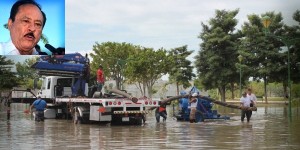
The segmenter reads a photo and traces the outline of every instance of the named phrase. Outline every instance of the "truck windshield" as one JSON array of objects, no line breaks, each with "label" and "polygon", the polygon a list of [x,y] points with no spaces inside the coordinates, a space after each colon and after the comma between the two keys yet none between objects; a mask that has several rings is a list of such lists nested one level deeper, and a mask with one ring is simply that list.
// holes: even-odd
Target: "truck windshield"
[{"label": "truck windshield", "polygon": [[72,85],[72,78],[59,78],[61,79],[57,79],[57,83],[58,83],[63,87],[71,87]]}]

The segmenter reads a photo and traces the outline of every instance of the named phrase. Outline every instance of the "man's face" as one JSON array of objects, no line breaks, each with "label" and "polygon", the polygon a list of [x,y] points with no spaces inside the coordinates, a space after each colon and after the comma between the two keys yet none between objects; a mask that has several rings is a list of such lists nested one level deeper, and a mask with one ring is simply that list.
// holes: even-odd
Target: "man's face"
[{"label": "man's face", "polygon": [[16,14],[14,23],[10,18],[8,21],[8,27],[10,31],[11,38],[13,43],[19,51],[21,55],[22,54],[28,55],[32,54],[32,50],[38,42],[40,39],[42,33],[43,23],[43,16],[39,8],[34,5],[28,4],[19,7],[18,13]]},{"label": "man's face", "polygon": [[247,94],[251,95],[251,91],[249,90],[248,89]]}]

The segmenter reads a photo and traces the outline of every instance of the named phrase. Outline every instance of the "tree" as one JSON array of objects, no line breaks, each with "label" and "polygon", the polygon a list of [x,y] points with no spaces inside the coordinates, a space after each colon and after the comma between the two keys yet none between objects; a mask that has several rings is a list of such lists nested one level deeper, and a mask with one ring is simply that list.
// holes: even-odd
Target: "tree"
[{"label": "tree", "polygon": [[216,10],[215,18],[211,18],[209,21],[209,25],[202,23],[203,30],[198,37],[203,41],[200,45],[200,49],[199,54],[195,57],[196,61],[195,64],[203,85],[207,88],[206,89],[218,88],[221,95],[221,100],[225,102],[225,90],[227,84],[238,81],[236,69],[234,66],[237,61],[237,51],[235,42],[237,39],[236,33],[234,33],[237,22],[235,18],[239,11],[238,9],[232,11]]},{"label": "tree", "polygon": [[300,83],[300,76],[299,78],[300,70],[300,33],[300,11],[298,10],[293,14],[293,18],[297,23],[298,21],[298,25],[290,26],[284,26],[285,32],[288,37],[290,37],[290,39],[294,39],[293,44],[290,49],[291,65],[291,80],[295,83]]},{"label": "tree", "polygon": [[25,62],[21,63],[19,61],[16,65],[16,68],[19,80],[20,80],[20,84],[25,88],[34,88],[33,82],[34,84],[34,79],[38,76],[36,70],[32,69],[31,66],[35,63],[36,63],[39,58],[40,57],[31,57],[33,58],[26,59]]},{"label": "tree", "polygon": [[162,76],[163,75],[169,72],[171,67],[171,60],[170,56],[168,56],[166,51],[162,48],[155,51],[151,48],[142,48],[138,49],[135,50],[137,50],[134,54],[129,57],[130,60],[127,64],[126,71],[126,78],[129,82],[133,83],[137,81],[140,86],[140,88],[144,88],[141,91],[144,96],[146,95],[146,87],[147,89],[149,98],[150,97],[152,97],[153,90],[153,86],[157,80],[161,78]]},{"label": "tree", "polygon": [[170,52],[170,56],[173,60],[174,66],[173,64],[170,73],[169,80],[175,82],[177,87],[177,95],[179,95],[179,85],[183,85],[184,88],[186,88],[190,86],[190,85],[189,81],[192,80],[193,77],[195,77],[195,75],[193,72],[193,66],[191,66],[191,61],[186,59],[188,58],[187,57],[192,54],[193,51],[188,51],[187,49],[187,45],[184,46],[172,49]]},{"label": "tree", "polygon": [[[287,65],[288,61],[288,51],[289,49],[290,56],[289,54],[290,60],[290,75],[292,83],[299,83],[300,81],[299,75],[300,71],[300,43],[299,44],[300,38],[300,31],[299,33],[300,27],[300,11],[298,10],[293,14],[293,18],[297,23],[298,21],[298,25],[291,26],[283,25],[283,27],[279,30],[281,31],[279,35],[277,29],[270,31],[274,34],[280,36],[280,38],[273,38],[279,43],[283,44],[285,43],[286,44],[281,46],[288,46],[289,48],[284,51],[283,54],[282,60],[285,62],[283,70],[280,72],[280,76],[279,76],[283,85],[283,89],[286,96],[290,95],[289,94],[287,87],[288,87],[288,78],[287,74],[288,70]],[[292,84],[292,89],[288,89],[293,93],[293,91],[297,91],[297,89],[293,89],[294,86]],[[278,83],[279,81],[274,80]],[[270,24],[273,25],[273,22]],[[294,94],[291,95],[294,96]]]},{"label": "tree", "polygon": [[[0,91],[3,90],[10,89],[15,86],[18,85],[18,81],[16,75],[11,70],[13,64],[14,66],[14,62],[11,60],[7,60],[5,56],[1,56],[0,54],[0,85]],[[0,93],[1,95],[1,91]]]},{"label": "tree", "polygon": [[282,51],[280,47],[285,46],[281,42],[277,40],[273,37],[266,35],[264,29],[262,22],[262,17],[267,16],[271,17],[272,23],[269,28],[269,31],[273,34],[278,36],[282,35],[284,31],[283,29],[283,25],[281,13],[276,14],[273,12],[268,12],[260,16],[254,14],[248,16],[249,22],[245,22],[242,27],[242,31],[244,35],[240,49],[241,49],[240,53],[244,56],[247,64],[251,69],[249,75],[253,77],[254,79],[258,81],[263,78],[264,84],[264,94],[266,104],[267,102],[267,86],[268,82],[278,82],[287,81],[286,74],[287,64],[286,57],[286,52]]},{"label": "tree", "polygon": [[115,80],[116,81],[116,85],[118,89],[122,89],[122,87],[124,80],[124,73],[125,65],[127,62],[127,60],[131,54],[135,51],[136,47],[131,44],[127,43],[106,42],[100,44],[96,42],[96,43],[93,47],[93,53],[90,53],[90,57],[91,56],[93,60],[91,64],[91,79],[95,79],[93,80],[96,81],[96,70],[98,69],[99,65],[102,65],[106,79],[110,78]]}]

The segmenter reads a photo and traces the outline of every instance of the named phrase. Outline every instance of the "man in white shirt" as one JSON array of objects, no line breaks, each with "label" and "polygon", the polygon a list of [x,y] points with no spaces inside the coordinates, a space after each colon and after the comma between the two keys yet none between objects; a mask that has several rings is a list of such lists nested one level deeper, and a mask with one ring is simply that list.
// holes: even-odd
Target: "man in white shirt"
[{"label": "man in white shirt", "polygon": [[[255,94],[252,93],[252,89],[250,88],[248,88],[247,91],[247,98],[248,96],[251,102],[250,105],[250,107],[254,107],[256,105],[257,99],[255,95]],[[250,113],[250,118],[252,115],[252,110]]]},{"label": "man in white shirt", "polygon": [[[11,40],[5,43],[0,42],[0,55],[22,55],[12,42]],[[39,53],[37,52],[35,48],[34,49],[33,47],[32,52],[31,54],[27,54],[30,55],[39,55]]]},{"label": "man in white shirt", "polygon": [[29,0],[19,0],[12,6],[9,19],[8,20],[8,29],[10,33],[11,40],[5,43],[0,43],[0,54],[3,55],[37,55],[38,53],[35,48],[41,37],[43,28],[46,22],[46,14],[42,11],[40,6],[35,1]]},{"label": "man in white shirt", "polygon": [[[245,91],[242,95],[242,97],[240,99],[241,106],[244,108],[250,107],[250,103],[251,103],[250,97],[248,97],[246,92]],[[241,121],[243,122],[246,114],[247,120],[247,122],[249,122],[251,117],[251,112],[253,111],[249,110],[246,110],[242,109],[241,116]]]},{"label": "man in white shirt", "polygon": [[198,95],[197,93],[193,93],[189,103],[190,103],[190,110],[191,108],[190,113],[190,123],[195,123],[196,121],[195,115],[197,110],[198,97],[197,99]]}]

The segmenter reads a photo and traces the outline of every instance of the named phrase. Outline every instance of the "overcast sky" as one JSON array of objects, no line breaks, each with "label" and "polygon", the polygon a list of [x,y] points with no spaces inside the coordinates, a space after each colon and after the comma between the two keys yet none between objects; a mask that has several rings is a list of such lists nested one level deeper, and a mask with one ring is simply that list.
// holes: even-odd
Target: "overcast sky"
[{"label": "overcast sky", "polygon": [[216,9],[234,10],[239,8],[239,13],[236,18],[239,22],[237,28],[240,28],[243,22],[247,21],[247,15],[252,14],[261,14],[270,11],[281,12],[284,18],[284,22],[288,24],[296,24],[292,20],[292,15],[298,8],[300,11],[300,0],[204,0],[116,0],[90,0],[82,1],[66,0],[66,52],[79,52],[84,53],[91,52],[93,45],[97,42],[101,43],[109,41],[116,42],[125,42],[146,47],[151,47],[157,49],[162,47],[168,49],[179,47],[184,45],[188,45],[188,49],[195,51],[194,56],[199,50],[199,45],[201,41],[197,37],[202,30],[201,26],[201,22],[207,24],[209,19],[214,17]]},{"label": "overcast sky", "polygon": [[[66,53],[70,53],[79,52],[83,54],[92,52],[92,46],[97,42],[101,43],[109,41],[116,42],[125,42],[146,47],[151,47],[157,49],[162,47],[168,49],[179,47],[187,44],[189,49],[196,51],[189,57],[193,62],[193,57],[198,53],[200,41],[197,37],[202,30],[201,26],[201,22],[207,24],[209,19],[214,17],[216,9],[234,10],[239,8],[239,13],[236,18],[240,21],[236,28],[240,28],[243,22],[247,21],[247,15],[252,14],[261,14],[270,11],[281,12],[284,18],[284,23],[289,24],[296,24],[292,19],[292,15],[298,8],[300,11],[300,0],[205,0],[207,1],[199,0],[87,0],[83,1],[75,0],[65,0],[65,23],[66,36],[65,34]],[[14,61],[24,60],[29,57],[18,57],[10,56]]]}]

